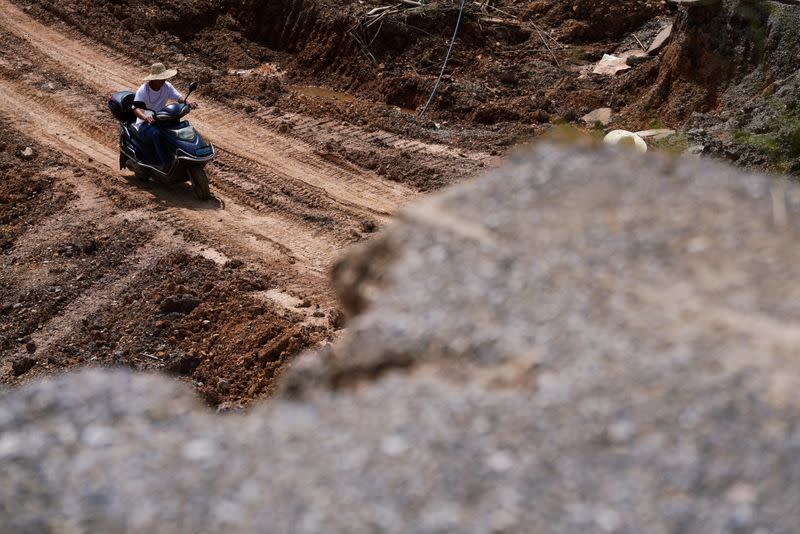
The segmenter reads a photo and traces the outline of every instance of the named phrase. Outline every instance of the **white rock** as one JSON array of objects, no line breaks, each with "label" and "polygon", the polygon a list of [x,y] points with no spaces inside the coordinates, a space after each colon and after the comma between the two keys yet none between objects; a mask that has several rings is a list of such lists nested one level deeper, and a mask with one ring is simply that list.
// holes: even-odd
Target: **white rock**
[{"label": "white rock", "polygon": [[593,74],[611,76],[616,74],[621,71],[627,70],[631,68],[627,63],[626,58],[619,57],[612,55],[604,54],[603,58],[597,63],[592,72]]},{"label": "white rock", "polygon": [[604,139],[604,143],[610,145],[618,145],[630,148],[640,153],[644,153],[648,150],[646,142],[638,134],[624,130],[615,130],[607,134]]}]

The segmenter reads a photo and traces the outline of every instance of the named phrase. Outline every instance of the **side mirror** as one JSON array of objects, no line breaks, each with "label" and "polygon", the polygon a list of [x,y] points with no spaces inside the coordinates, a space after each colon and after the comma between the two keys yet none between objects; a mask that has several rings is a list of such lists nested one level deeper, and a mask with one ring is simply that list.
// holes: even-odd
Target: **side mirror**
[{"label": "side mirror", "polygon": [[194,81],[189,84],[187,94],[184,100],[184,102],[188,104],[188,99],[191,94],[197,89],[198,85],[199,84],[195,81]]},{"label": "side mirror", "polygon": [[140,101],[134,101],[133,104],[133,108],[145,110],[147,109],[145,103]]}]

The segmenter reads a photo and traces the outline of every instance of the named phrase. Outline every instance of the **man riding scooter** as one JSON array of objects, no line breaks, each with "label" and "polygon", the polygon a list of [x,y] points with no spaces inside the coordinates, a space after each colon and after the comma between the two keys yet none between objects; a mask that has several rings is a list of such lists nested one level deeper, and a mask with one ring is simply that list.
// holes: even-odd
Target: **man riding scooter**
[{"label": "man riding scooter", "polygon": [[[190,83],[185,98],[167,80],[176,74],[176,70],[167,70],[163,64],[154,64],[145,83],[137,92],[122,89],[109,96],[108,107],[120,124],[120,169],[129,169],[141,180],[153,179],[157,183],[169,185],[190,182],[198,199],[205,201],[210,199],[209,181],[205,169],[206,165],[215,159],[216,153],[214,147],[204,139],[185,117],[198,106],[188,99],[198,87],[197,81]],[[171,99],[177,102],[168,104]]]},{"label": "man riding scooter", "polygon": [[[167,171],[170,163],[170,158],[164,145],[161,129],[154,125],[156,121],[152,110],[161,110],[167,105],[168,101],[175,101],[182,104],[187,102],[182,94],[176,90],[174,86],[167,81],[177,75],[177,69],[167,69],[163,63],[156,63],[151,66],[150,75],[145,78],[145,82],[136,92],[134,101],[141,103],[145,109],[135,108],[133,111],[137,118],[135,126],[138,130],[140,138],[147,143],[152,144],[154,153],[157,157],[158,161],[149,162],[162,171]],[[194,101],[187,103],[191,109],[195,109],[199,106]]]}]

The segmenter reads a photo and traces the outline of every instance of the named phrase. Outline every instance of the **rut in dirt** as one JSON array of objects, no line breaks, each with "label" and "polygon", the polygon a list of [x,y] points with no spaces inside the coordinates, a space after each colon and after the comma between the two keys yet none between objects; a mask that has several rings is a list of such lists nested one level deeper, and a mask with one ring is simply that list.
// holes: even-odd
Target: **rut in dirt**
[{"label": "rut in dirt", "polygon": [[[277,134],[258,122],[203,100],[195,124],[223,153],[212,174],[217,200],[207,204],[193,200],[185,187],[172,190],[149,189],[119,180],[116,138],[108,120],[86,96],[102,99],[114,89],[137,86],[138,72],[120,66],[135,62],[43,26],[5,0],[0,0],[4,51],[0,53],[0,114],[25,134],[38,153],[62,153],[66,162],[36,171],[54,175],[69,170],[62,186],[78,194],[60,213],[40,222],[39,232],[25,232],[12,241],[9,259],[16,266],[7,271],[8,297],[16,306],[3,311],[9,318],[39,310],[32,321],[18,321],[0,360],[0,368],[10,384],[80,365],[123,365],[144,369],[165,369],[191,380],[211,404],[245,402],[269,393],[284,367],[299,350],[328,339],[342,325],[326,280],[330,263],[343,247],[366,236],[418,193],[345,161],[333,160],[306,143]],[[24,242],[59,243],[80,227],[93,242],[116,242],[116,223],[143,229],[142,241],[119,256],[126,268],[90,276],[82,271],[106,260],[99,255],[85,258],[61,257],[65,244],[39,250],[23,247]],[[188,313],[177,313],[164,302],[196,302]],[[32,275],[31,267],[44,262],[51,275]],[[19,74],[23,63],[37,65],[36,72]],[[66,292],[70,277],[85,281]],[[110,195],[124,202],[93,201]],[[120,317],[120,305],[130,317]],[[59,80],[56,89],[47,80]]]},{"label": "rut in dirt", "polygon": [[[203,110],[194,120],[197,128],[222,150],[245,159],[255,166],[260,167],[284,179],[304,182],[307,186],[317,189],[344,206],[383,218],[390,216],[403,202],[413,197],[413,192],[398,184],[386,181],[374,174],[333,165],[316,155],[311,147],[291,139],[281,136],[246,119],[226,107],[198,98]],[[97,49],[75,41],[31,19],[7,0],[1,0],[0,7],[5,14],[0,26],[10,33],[21,37],[37,50],[64,67],[66,76],[76,78],[103,95],[125,88],[137,88],[141,83],[140,71],[123,66],[137,64],[132,60],[117,55],[107,56]]]}]

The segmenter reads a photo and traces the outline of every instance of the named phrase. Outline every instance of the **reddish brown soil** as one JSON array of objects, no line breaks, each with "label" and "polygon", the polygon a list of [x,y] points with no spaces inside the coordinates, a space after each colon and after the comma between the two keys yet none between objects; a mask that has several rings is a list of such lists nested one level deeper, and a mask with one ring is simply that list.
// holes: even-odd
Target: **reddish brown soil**
[{"label": "reddish brown soil", "polygon": [[[172,373],[194,384],[212,405],[237,406],[270,393],[285,366],[299,351],[334,339],[343,321],[328,287],[327,270],[342,249],[381,228],[404,203],[493,166],[509,148],[564,123],[580,124],[579,117],[597,107],[612,107],[616,112],[611,126],[634,130],[660,125],[679,126],[695,112],[715,109],[722,93],[715,81],[742,68],[722,61],[711,36],[697,30],[722,22],[691,20],[656,0],[525,0],[496,0],[484,9],[469,3],[451,62],[427,116],[417,117],[437,78],[458,12],[454,1],[434,0],[422,9],[404,10],[368,27],[363,16],[383,2],[280,0],[275,2],[216,0],[158,0],[151,3],[23,0],[0,0],[0,118],[0,322],[0,381],[11,384],[81,366],[121,366]],[[191,200],[188,187],[167,188],[139,182],[117,169],[116,124],[104,106],[108,92],[138,85],[148,65],[158,59],[179,67],[178,87],[196,78],[202,107],[190,119],[219,149],[219,158],[209,169],[215,200],[206,204]],[[612,78],[586,74],[603,54],[637,49],[677,15],[677,38],[666,52]],[[26,146],[34,150],[33,157],[21,157]]]},{"label": "reddish brown soil", "polygon": [[[455,3],[438,0],[421,10],[408,10],[367,28],[363,21],[364,13],[384,3],[338,1],[322,5],[301,0],[231,2],[224,0],[157,2],[143,14],[132,17],[129,2],[99,4],[76,0],[56,3],[31,1],[31,12],[44,19],[63,21],[95,39],[138,58],[143,65],[159,57],[178,64],[187,77],[206,83],[204,90],[254,112],[276,105],[281,109],[343,118],[349,122],[474,149],[505,151],[505,147],[535,136],[555,122],[570,122],[597,107],[610,106],[624,111],[655,83],[660,63],[655,60],[614,79],[579,76],[579,69],[599,59],[606,52],[639,47],[630,35],[658,17],[670,14],[663,1],[644,0],[622,3],[610,1],[506,0],[492,3],[492,8],[482,11],[472,4],[468,7],[448,71],[427,120],[420,121],[391,107],[417,110],[425,103],[441,66],[457,13]],[[358,98],[344,102],[333,99],[309,99],[290,90],[292,84],[324,86],[351,94]],[[625,117],[626,127],[636,129],[656,120],[658,105]],[[283,76],[271,76],[264,64],[277,66]],[[432,188],[413,175],[411,181],[425,190]],[[653,36],[647,30],[638,32],[645,41]],[[445,125],[444,131],[434,128],[434,122]],[[387,161],[391,168],[400,161]],[[455,179],[447,176],[439,184]]]},{"label": "reddish brown soil", "polygon": [[[191,380],[210,403],[236,406],[269,393],[287,360],[302,350],[329,337],[341,320],[336,309],[299,308],[295,311],[278,307],[258,295],[279,285],[266,271],[236,260],[220,265],[199,255],[186,253],[184,239],[191,239],[191,229],[175,227],[184,236],[155,236],[164,231],[162,221],[134,218],[147,203],[139,194],[128,195],[100,173],[86,170],[25,135],[7,127],[0,132],[0,208],[3,214],[0,295],[0,355],[4,355],[2,381],[14,385],[42,375],[85,366],[126,366],[141,370],[162,370]],[[97,226],[84,224],[92,209],[112,222]],[[84,179],[95,182],[98,190],[88,193],[74,183]],[[34,148],[34,155],[30,160],[19,157],[25,148]],[[196,304],[192,309],[178,309],[183,299]],[[312,324],[306,324],[308,315],[320,317]]]}]

